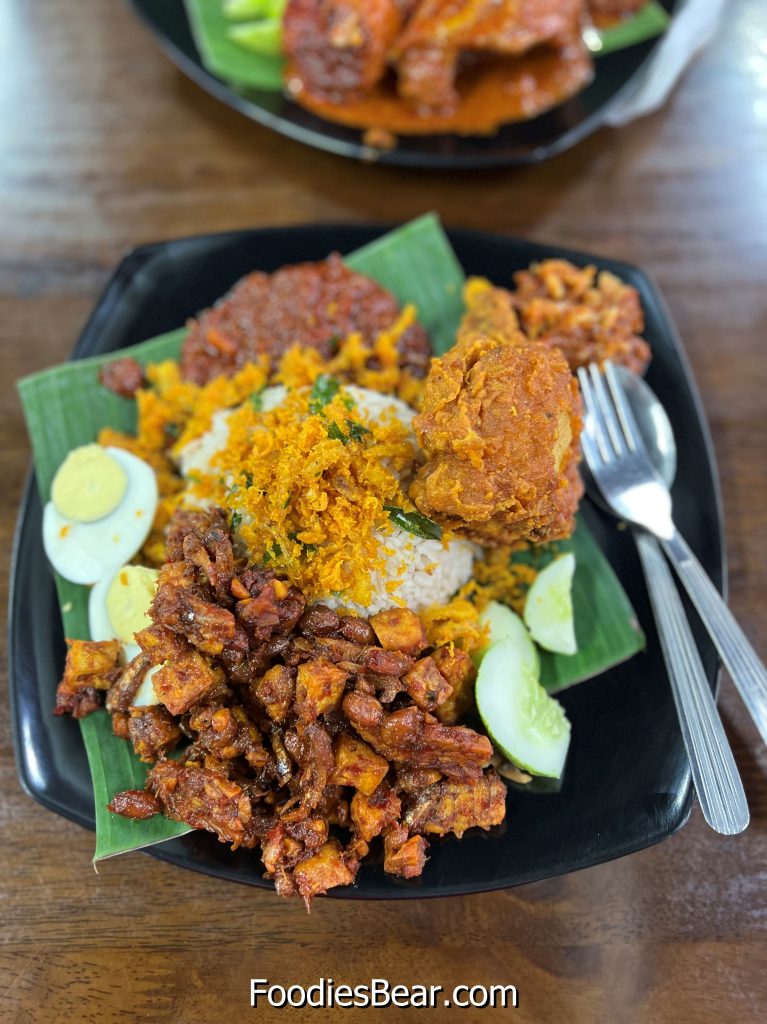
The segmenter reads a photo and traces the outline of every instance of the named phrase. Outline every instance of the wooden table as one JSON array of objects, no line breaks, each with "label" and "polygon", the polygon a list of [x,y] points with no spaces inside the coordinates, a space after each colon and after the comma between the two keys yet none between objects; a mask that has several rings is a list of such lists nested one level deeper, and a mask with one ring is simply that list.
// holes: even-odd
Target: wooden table
[{"label": "wooden table", "polygon": [[[763,656],[767,654],[767,464],[764,441],[767,434],[767,10],[760,0],[735,3],[715,45],[697,62],[665,111],[618,132],[607,130],[545,166],[491,173],[439,175],[366,167],[303,148],[259,128],[210,99],[173,69],[123,5],[99,0],[39,0],[0,8],[0,330],[4,382],[0,428],[3,577],[7,566],[15,509],[27,465],[28,446],[12,379],[65,358],[114,263],[136,243],[205,231],[308,221],[405,220],[433,207],[449,225],[491,229],[594,250],[642,264],[657,277],[685,339],[714,435],[724,490],[732,606]],[[721,707],[751,804],[752,826],[741,838],[721,838],[708,831],[697,811],[684,831],[658,847],[603,866],[504,893],[437,901],[378,904],[318,901],[309,917],[300,905],[175,869],[136,853],[91,871],[93,835],[43,810],[22,793],[15,775],[7,715],[0,723],[1,908],[0,1019],[21,1022],[221,1021],[245,1019],[251,977],[308,984],[323,976],[355,984],[379,975],[393,982],[516,984],[521,1007],[495,1016],[535,1022],[757,1022],[767,1009],[765,869],[767,865],[767,756],[729,681],[724,682]],[[294,1011],[296,1020],[322,1020],[323,1011]],[[422,1020],[425,1011],[399,1011],[398,1020]],[[460,1020],[479,1021],[481,1012],[466,1009]],[[362,1011],[347,1010],[343,1019],[368,1019]]]}]

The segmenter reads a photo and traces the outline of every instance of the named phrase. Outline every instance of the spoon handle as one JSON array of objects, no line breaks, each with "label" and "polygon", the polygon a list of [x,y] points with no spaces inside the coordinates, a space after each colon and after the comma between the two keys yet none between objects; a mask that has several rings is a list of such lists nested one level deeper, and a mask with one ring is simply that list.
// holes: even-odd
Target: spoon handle
[{"label": "spoon handle", "polygon": [[673,578],[655,537],[637,529],[634,534],[646,579],[686,751],[690,762],[694,786],[705,820],[718,833],[730,835],[742,832],[749,824],[749,810],[739,774],[728,742]]},{"label": "spoon handle", "polygon": [[677,531],[670,539],[663,541],[664,547],[732,678],[764,742],[767,743],[767,671],[720,595],[683,538]]}]

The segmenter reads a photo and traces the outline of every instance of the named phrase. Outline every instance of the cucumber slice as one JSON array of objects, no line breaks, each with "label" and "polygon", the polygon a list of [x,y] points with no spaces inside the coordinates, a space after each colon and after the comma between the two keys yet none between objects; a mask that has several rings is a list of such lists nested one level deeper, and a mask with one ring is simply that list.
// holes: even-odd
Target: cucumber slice
[{"label": "cucumber slice", "polygon": [[282,20],[278,18],[270,18],[256,21],[245,22],[233,25],[227,29],[227,36],[231,41],[244,48],[263,56],[277,56],[281,54],[282,40]]},{"label": "cucumber slice", "polygon": [[521,618],[507,606],[492,600],[479,616],[479,622],[482,627],[488,626],[488,641],[475,653],[475,663],[478,667],[487,650],[500,640],[508,638],[513,640],[524,664],[529,672],[537,679],[540,672],[540,661],[538,652]]},{"label": "cucumber slice", "polygon": [[490,738],[507,759],[531,774],[553,778],[561,777],[570,741],[570,724],[561,705],[546,693],[525,661],[525,648],[510,637],[498,641],[488,650],[480,666],[476,684],[476,699],[478,710]]},{"label": "cucumber slice", "polygon": [[223,0],[223,12],[226,17],[232,19],[273,18],[282,17],[288,0]]},{"label": "cucumber slice", "polygon": [[577,650],[574,623],[572,596],[572,583],[576,563],[573,553],[568,553],[554,560],[537,575],[528,593],[523,615],[524,621],[532,637],[539,645],[547,650],[567,655],[575,654]]}]

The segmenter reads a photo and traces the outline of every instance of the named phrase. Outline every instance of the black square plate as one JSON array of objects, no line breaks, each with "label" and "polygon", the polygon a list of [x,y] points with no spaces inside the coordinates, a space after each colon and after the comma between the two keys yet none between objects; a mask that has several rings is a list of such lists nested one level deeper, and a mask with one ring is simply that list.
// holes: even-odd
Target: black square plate
[{"label": "black square plate", "polygon": [[[691,780],[663,660],[631,535],[587,503],[583,511],[629,594],[647,635],[648,649],[624,664],[560,695],[574,730],[567,771],[559,792],[545,793],[510,787],[507,823],[487,834],[474,829],[459,842],[451,837],[432,842],[424,875],[410,883],[384,874],[380,864],[363,863],[356,887],[330,890],[334,898],[388,898],[448,895],[503,888],[585,867],[638,850],[666,838],[686,822],[691,806]],[[324,258],[331,250],[350,252],[382,233],[381,227],[309,226],[199,236],[138,248],[122,262],[107,287],[73,352],[73,359],[110,352],[171,330],[225,293],[236,279],[255,268],[271,271],[287,263]],[[41,504],[31,476],[20,507],[15,546],[10,607],[10,684],[18,769],[24,788],[44,806],[87,827],[94,828],[92,784],[77,721],[50,713],[65,654],[54,584],[41,543]],[[717,586],[723,580],[723,548],[719,496],[711,445],[692,377],[660,294],[642,271],[630,265],[522,240],[455,230],[449,237],[465,270],[508,285],[512,272],[548,255],[611,270],[639,289],[646,314],[646,336],[655,354],[647,378],[670,414],[679,450],[679,471],[673,491],[676,522]],[[208,833],[194,832],[146,850],[151,856],[222,878],[266,888],[258,854],[243,850],[233,853]],[[697,637],[710,685],[716,687],[719,661],[701,630]]]},{"label": "black square plate", "polygon": [[[344,156],[400,166],[442,169],[486,168],[533,163],[549,158],[575,145],[602,126],[606,113],[647,61],[659,40],[655,38],[595,59],[595,77],[585,89],[559,106],[531,120],[507,125],[491,136],[461,136],[450,134],[402,137],[392,151],[375,150],[363,144],[361,131],[327,121],[309,112],[279,92],[237,87],[220,79],[205,68],[195,44],[182,0],[129,0],[139,16],[151,30],[161,48],[184,73],[213,96],[257,122],[305,144]],[[663,6],[672,14],[679,0],[663,0]]]}]

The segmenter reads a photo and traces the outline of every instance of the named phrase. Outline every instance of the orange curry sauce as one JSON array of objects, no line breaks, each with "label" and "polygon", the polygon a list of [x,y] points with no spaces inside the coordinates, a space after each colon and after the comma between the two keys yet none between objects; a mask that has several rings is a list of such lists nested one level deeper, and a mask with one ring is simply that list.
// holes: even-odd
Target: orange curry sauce
[{"label": "orange curry sauce", "polygon": [[393,76],[388,76],[363,99],[336,103],[311,95],[289,69],[286,76],[289,94],[298,103],[321,117],[350,127],[381,130],[398,135],[419,135],[445,133],[464,135],[490,135],[505,123],[529,119],[557,105],[580,91],[593,77],[593,65],[588,51],[577,46],[565,51],[542,46],[512,60],[505,58],[486,58],[463,70],[456,81],[460,99],[456,110],[448,114],[420,111],[396,94]]}]

